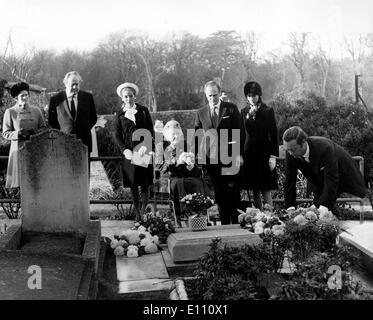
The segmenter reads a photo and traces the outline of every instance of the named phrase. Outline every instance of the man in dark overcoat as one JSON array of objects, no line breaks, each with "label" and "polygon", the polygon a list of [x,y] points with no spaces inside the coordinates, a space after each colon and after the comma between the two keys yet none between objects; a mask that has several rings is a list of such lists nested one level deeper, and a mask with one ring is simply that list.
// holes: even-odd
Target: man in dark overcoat
[{"label": "man in dark overcoat", "polygon": [[75,134],[77,139],[80,139],[88,148],[88,155],[92,149],[92,143],[91,130],[97,121],[97,115],[94,100],[92,94],[79,89],[82,81],[81,76],[75,71],[71,71],[66,74],[63,81],[66,89],[58,93],[50,98],[48,110],[48,119],[49,125],[53,128],[60,130],[65,133]]},{"label": "man in dark overcoat", "polygon": [[286,130],[283,135],[283,141],[286,152],[285,165],[285,179],[284,188],[285,204],[287,208],[296,207],[296,182],[298,168],[313,186],[314,196],[313,204],[321,211],[325,211],[332,210],[336,200],[341,193],[345,192],[360,197],[364,197],[367,192],[362,174],[359,169],[357,164],[350,154],[337,144],[325,137],[313,136],[308,137],[306,133],[299,127],[295,126]]}]

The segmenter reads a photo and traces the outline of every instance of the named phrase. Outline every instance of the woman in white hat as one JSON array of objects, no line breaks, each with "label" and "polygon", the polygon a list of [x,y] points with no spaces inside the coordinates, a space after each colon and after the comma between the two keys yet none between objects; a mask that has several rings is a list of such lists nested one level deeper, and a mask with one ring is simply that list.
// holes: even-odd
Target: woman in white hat
[{"label": "woman in white hat", "polygon": [[[149,194],[149,186],[153,184],[153,167],[152,163],[142,166],[138,162],[134,161],[134,157],[144,158],[149,157],[153,149],[154,131],[153,123],[148,108],[135,102],[139,90],[136,84],[127,82],[117,86],[117,93],[123,102],[121,110],[115,115],[114,132],[115,139],[124,157],[123,174],[123,187],[130,187],[134,206],[135,219],[140,220],[142,215],[148,202]],[[138,187],[141,186],[141,214],[140,211],[140,205]]]}]

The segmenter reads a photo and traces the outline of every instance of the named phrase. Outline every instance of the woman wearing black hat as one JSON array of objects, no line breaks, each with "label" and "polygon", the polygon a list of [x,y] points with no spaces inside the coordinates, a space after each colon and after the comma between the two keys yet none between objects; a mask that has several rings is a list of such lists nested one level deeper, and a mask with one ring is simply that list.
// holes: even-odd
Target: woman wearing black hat
[{"label": "woman wearing black hat", "polygon": [[253,191],[254,199],[254,204],[256,208],[262,209],[261,193],[265,203],[272,205],[271,190],[278,189],[276,167],[276,158],[279,154],[278,143],[278,134],[274,110],[263,103],[261,86],[256,81],[250,81],[244,87],[244,93],[247,100],[247,104],[241,111],[245,132],[244,157],[243,168],[241,172],[241,184],[243,189]]},{"label": "woman wearing black hat", "polygon": [[35,134],[36,131],[46,127],[44,119],[40,109],[29,105],[29,85],[24,82],[19,82],[12,86],[10,92],[12,96],[16,101],[15,105],[5,111],[3,119],[3,137],[6,139],[11,141],[7,171],[6,184],[6,188],[15,188],[19,187],[19,175],[18,152],[19,149],[23,144],[25,140],[29,139],[30,135]]}]

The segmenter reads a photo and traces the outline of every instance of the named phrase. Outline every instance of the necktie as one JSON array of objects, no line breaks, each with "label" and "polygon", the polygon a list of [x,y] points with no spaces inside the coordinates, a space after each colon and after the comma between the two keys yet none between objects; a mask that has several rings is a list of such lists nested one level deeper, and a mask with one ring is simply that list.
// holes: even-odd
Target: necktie
[{"label": "necktie", "polygon": [[213,126],[216,128],[218,119],[218,113],[217,115],[218,110],[217,109],[219,108],[215,107],[214,107],[212,111],[212,115],[211,117]]},{"label": "necktie", "polygon": [[73,95],[71,101],[70,108],[70,112],[73,119],[74,120],[75,120],[76,114],[76,109],[74,99],[75,95]]}]

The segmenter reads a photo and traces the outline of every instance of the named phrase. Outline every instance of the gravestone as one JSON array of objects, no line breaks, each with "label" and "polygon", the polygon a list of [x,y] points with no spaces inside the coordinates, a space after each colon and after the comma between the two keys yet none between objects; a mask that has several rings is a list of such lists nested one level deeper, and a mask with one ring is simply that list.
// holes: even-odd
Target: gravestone
[{"label": "gravestone", "polygon": [[89,187],[88,164],[88,149],[83,143],[72,135],[66,134],[58,130],[52,129],[33,136],[20,150],[20,176],[22,219],[22,231],[51,232],[86,232],[89,222]]}]

